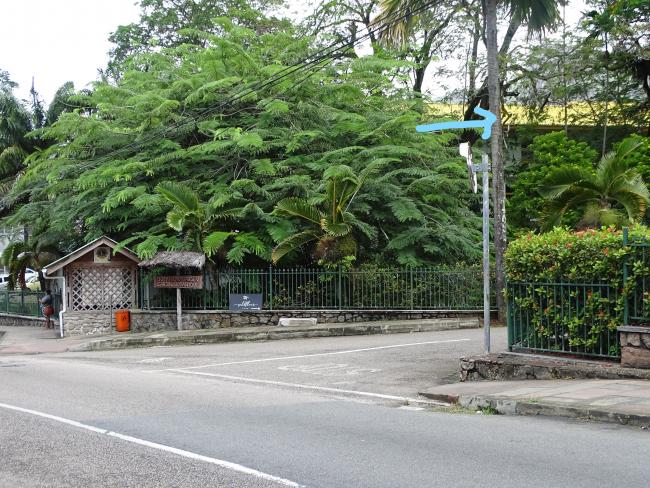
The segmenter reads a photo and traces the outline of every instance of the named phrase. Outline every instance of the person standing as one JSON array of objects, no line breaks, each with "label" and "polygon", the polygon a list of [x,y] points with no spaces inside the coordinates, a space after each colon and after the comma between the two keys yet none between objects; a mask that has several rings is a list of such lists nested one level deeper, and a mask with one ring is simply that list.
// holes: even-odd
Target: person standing
[{"label": "person standing", "polygon": [[42,306],[43,314],[46,319],[46,323],[45,328],[49,329],[54,327],[51,321],[51,317],[54,313],[53,302],[53,298],[50,289],[47,289],[44,297],[39,300]]}]

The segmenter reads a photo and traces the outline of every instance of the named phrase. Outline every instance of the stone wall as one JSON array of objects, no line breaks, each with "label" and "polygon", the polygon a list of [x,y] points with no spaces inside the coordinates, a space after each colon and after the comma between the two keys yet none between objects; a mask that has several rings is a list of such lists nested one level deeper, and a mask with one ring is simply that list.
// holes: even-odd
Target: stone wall
[{"label": "stone wall", "polygon": [[[279,317],[304,318],[316,318],[318,323],[368,322],[382,320],[411,320],[441,318],[453,318],[461,316],[476,320],[479,313],[471,313],[440,311],[415,312],[389,311],[333,311],[329,310],[319,311],[265,311],[256,312],[202,311],[187,311],[183,313],[183,330],[204,329],[266,325],[278,325]],[[131,314],[131,330],[135,332],[142,332],[160,330],[176,330],[176,312],[133,310]]]},{"label": "stone wall", "polygon": [[621,356],[621,366],[625,367],[650,369],[650,327],[632,326],[622,326],[617,328],[620,334]]},{"label": "stone wall", "polygon": [[64,328],[64,335],[98,335],[110,333],[115,327],[114,317],[112,318],[108,311],[92,311],[88,312],[76,311],[66,311],[63,318]]},{"label": "stone wall", "polygon": [[[475,327],[479,325],[480,312],[446,311],[388,311],[384,310],[368,311],[340,311],[336,310],[310,311],[264,311],[256,312],[202,311],[183,311],[183,329],[211,329],[233,327],[245,327],[277,325],[280,317],[303,318],[316,318],[318,323],[339,323],[368,322],[382,320],[410,320],[455,318],[464,319],[467,323],[462,326]],[[114,326],[114,319],[111,328],[108,312],[79,312],[67,311],[64,318],[65,335],[90,335],[110,333]],[[131,310],[131,332],[144,332],[162,330],[176,330],[176,313],[171,311]]]},{"label": "stone wall", "polygon": [[[41,317],[35,317],[19,315],[0,313],[0,326],[35,326],[39,327],[43,326],[45,322],[45,318]],[[58,321],[54,320],[54,316],[52,321],[56,324],[58,324]]]}]

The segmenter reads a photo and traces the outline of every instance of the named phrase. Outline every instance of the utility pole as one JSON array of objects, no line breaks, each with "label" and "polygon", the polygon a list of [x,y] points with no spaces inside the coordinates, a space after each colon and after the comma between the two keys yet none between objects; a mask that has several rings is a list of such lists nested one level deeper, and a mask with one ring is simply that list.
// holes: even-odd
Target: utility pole
[{"label": "utility pole", "polygon": [[[490,268],[489,245],[489,174],[490,168],[486,145],[484,144],[481,165],[472,164],[472,154],[469,143],[461,143],[459,147],[460,154],[466,158],[473,192],[477,193],[476,173],[482,172],[483,208],[483,280],[484,344],[486,353],[490,353]],[[497,117],[489,111],[476,107],[473,111],[484,119],[449,122],[441,122],[416,126],[416,132],[429,132],[452,129],[483,128],[481,137],[486,141],[490,138],[492,131],[492,125],[497,121]],[[497,292],[500,290],[497,276]],[[497,258],[497,265],[500,263]],[[493,155],[495,154],[493,146]]]},{"label": "utility pole", "polygon": [[466,158],[470,177],[470,182],[473,192],[477,194],[477,173],[482,173],[482,209],[483,265],[483,315],[484,337],[484,349],[486,354],[490,352],[491,347],[490,332],[490,266],[489,243],[490,239],[489,226],[489,158],[487,152],[487,148],[484,146],[482,154],[482,161],[480,165],[473,164],[471,148],[468,142],[459,144],[459,151],[460,155]]}]

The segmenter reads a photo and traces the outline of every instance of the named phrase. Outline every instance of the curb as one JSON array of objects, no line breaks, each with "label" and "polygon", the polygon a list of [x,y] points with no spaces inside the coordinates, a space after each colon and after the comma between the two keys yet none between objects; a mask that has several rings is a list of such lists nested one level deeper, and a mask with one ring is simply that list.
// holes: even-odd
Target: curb
[{"label": "curb", "polygon": [[83,344],[72,346],[65,351],[70,352],[82,352],[144,347],[222,343],[227,342],[254,341],[263,341],[302,338],[384,334],[399,333],[409,333],[469,329],[478,328],[478,320],[475,325],[471,325],[466,321],[448,320],[435,323],[397,324],[326,324],[304,328],[274,326],[263,330],[258,329],[238,330],[217,329],[213,332],[205,332],[183,335],[169,335],[161,333],[143,337],[125,336],[93,340]]},{"label": "curb", "polygon": [[434,400],[459,405],[465,408],[476,410],[491,408],[499,414],[504,415],[541,416],[568,418],[639,427],[646,429],[650,427],[650,415],[630,414],[593,408],[554,404],[530,400],[517,400],[509,398],[494,396],[440,394],[422,392],[418,395]]},{"label": "curb", "polygon": [[464,357],[460,359],[461,373],[461,381],[485,381],[519,380],[582,379],[639,379],[650,380],[650,370],[623,367],[618,363],[608,361],[570,358],[508,352]]}]

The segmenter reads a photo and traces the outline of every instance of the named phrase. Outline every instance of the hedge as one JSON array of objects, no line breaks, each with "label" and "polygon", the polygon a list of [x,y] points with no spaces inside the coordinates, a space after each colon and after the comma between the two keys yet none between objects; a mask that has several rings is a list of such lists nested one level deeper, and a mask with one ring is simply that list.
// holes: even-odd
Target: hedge
[{"label": "hedge", "polygon": [[[616,340],[616,328],[622,324],[625,301],[633,290],[638,278],[648,271],[647,263],[641,263],[629,258],[631,250],[623,245],[622,231],[611,228],[575,232],[559,227],[550,232],[542,234],[529,233],[511,242],[507,250],[505,260],[508,283],[531,283],[530,285],[510,287],[508,292],[518,294],[509,298],[512,308],[517,310],[518,321],[517,326],[528,331],[519,346],[528,348],[532,344],[543,344],[532,348],[557,350],[567,352],[616,356],[619,352]],[[650,229],[638,226],[630,230],[630,240],[650,239]],[[559,285],[539,285],[544,283],[608,284],[606,288],[594,286],[570,287]],[[623,288],[623,265],[626,258],[630,259],[627,285]]]}]

